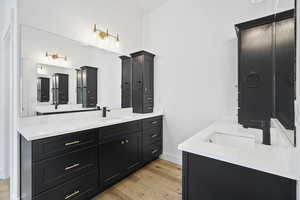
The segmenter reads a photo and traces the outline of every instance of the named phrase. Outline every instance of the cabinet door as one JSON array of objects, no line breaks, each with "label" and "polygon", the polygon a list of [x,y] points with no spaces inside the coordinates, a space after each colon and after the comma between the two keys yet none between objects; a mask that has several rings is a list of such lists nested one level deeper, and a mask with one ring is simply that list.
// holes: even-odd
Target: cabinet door
[{"label": "cabinet door", "polygon": [[131,134],[125,137],[125,143],[124,147],[125,147],[124,151],[126,160],[126,163],[125,170],[130,172],[131,171],[137,168],[141,162],[141,152],[142,154],[141,147],[141,132],[136,132],[138,133]]},{"label": "cabinet door", "polygon": [[49,78],[41,78],[41,102],[49,102],[50,98],[49,94],[50,90],[50,82]]},{"label": "cabinet door", "polygon": [[131,93],[132,87],[132,72],[131,59],[127,59],[122,61],[122,108],[126,108],[131,107],[132,103],[131,104],[132,95],[132,91]]},{"label": "cabinet door", "polygon": [[267,173],[247,168],[201,156],[184,152],[183,155],[183,200],[199,200],[199,197],[204,200],[296,200],[296,181]]},{"label": "cabinet door", "polygon": [[146,56],[144,56],[143,73],[143,83],[144,95],[150,96],[148,95],[153,95],[153,85],[154,69],[153,58]]},{"label": "cabinet door", "polygon": [[103,186],[106,187],[111,185],[118,181],[120,179],[122,175],[122,171],[125,165],[126,160],[124,150],[125,141],[123,136],[122,138],[120,138],[114,139],[100,145],[100,167],[102,178]]},{"label": "cabinet door", "polygon": [[239,120],[250,122],[254,120],[268,120],[272,117],[273,103],[273,68],[272,70],[273,62],[273,49],[272,45],[273,35],[273,28],[272,24],[268,24],[241,31],[240,41],[239,78],[239,98],[240,103],[239,116]]},{"label": "cabinet door", "polygon": [[133,59],[132,74],[133,84],[133,88],[132,103],[134,112],[142,112],[143,106],[143,66],[142,67],[143,58],[144,57],[140,56]]},{"label": "cabinet door", "polygon": [[276,87],[277,105],[276,109],[277,113],[277,117],[281,122],[287,129],[294,129],[294,113],[295,81],[295,37],[294,18],[292,18],[276,22],[276,78],[277,82]]},{"label": "cabinet door", "polygon": [[89,67],[83,67],[82,72],[82,76],[83,96],[82,102],[84,107],[95,107],[97,104],[97,86],[98,78],[97,80],[98,75],[98,71],[97,68]]},{"label": "cabinet door", "polygon": [[69,76],[66,74],[59,74],[58,77],[59,77],[58,86],[59,90],[58,88],[58,98],[59,104],[68,104],[69,98]]}]

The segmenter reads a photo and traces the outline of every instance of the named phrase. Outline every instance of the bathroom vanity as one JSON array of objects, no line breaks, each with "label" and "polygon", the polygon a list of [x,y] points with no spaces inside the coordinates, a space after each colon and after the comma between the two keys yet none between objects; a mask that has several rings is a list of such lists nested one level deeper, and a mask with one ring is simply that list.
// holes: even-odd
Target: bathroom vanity
[{"label": "bathroom vanity", "polygon": [[296,185],[298,177],[297,173],[296,152],[295,148],[290,143],[277,125],[278,120],[272,120],[272,126],[271,130],[272,140],[272,146],[262,145],[262,135],[261,131],[256,129],[246,129],[239,125],[237,119],[223,118],[178,146],[183,153],[183,200],[198,200],[200,197],[206,200],[215,200],[219,199],[226,200],[237,200],[241,199],[246,200],[264,200],[268,199],[277,200],[296,200]]},{"label": "bathroom vanity", "polygon": [[238,41],[238,118],[225,118],[217,121],[207,128],[179,145],[179,149],[183,152],[183,200],[196,200],[200,199],[212,200],[296,200],[298,174],[297,169],[297,161],[295,123],[294,117],[295,83],[295,28],[294,9],[235,25]]},{"label": "bathroom vanity", "polygon": [[101,112],[89,112],[42,116],[22,119],[19,131],[21,135],[21,200],[51,200],[55,199],[60,200],[66,199],[87,200],[98,194],[146,164],[158,158],[162,151],[162,112],[156,112],[149,114],[133,114],[131,109],[122,109],[110,112],[107,118],[101,118]]}]

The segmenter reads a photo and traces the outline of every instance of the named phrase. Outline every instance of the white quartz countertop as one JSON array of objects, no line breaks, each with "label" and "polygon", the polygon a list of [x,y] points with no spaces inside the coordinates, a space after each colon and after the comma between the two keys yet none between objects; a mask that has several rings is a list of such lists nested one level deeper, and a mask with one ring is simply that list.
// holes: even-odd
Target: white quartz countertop
[{"label": "white quartz countertop", "polygon": [[38,116],[32,117],[22,118],[19,125],[18,132],[29,141],[47,138],[53,136],[57,136],[69,133],[85,130],[107,126],[138,120],[159,116],[163,115],[163,111],[156,111],[152,113],[148,114],[142,114],[132,113],[132,109],[117,109],[107,113],[107,118],[102,118],[102,112],[95,111],[78,113],[74,113],[51,115]]},{"label": "white quartz countertop", "polygon": [[[239,125],[236,120],[229,118],[225,118],[214,123],[210,126],[187,140],[178,146],[179,150],[222,161],[253,169],[276,175],[296,180],[298,180],[299,175],[298,174],[297,155],[296,148],[291,145],[284,134],[277,128],[271,128],[271,134],[272,146],[261,145],[262,132],[261,130],[253,129],[246,129]],[[251,148],[235,147],[208,142],[208,138],[214,133],[234,134],[247,136],[251,135],[256,138],[256,141]]]}]

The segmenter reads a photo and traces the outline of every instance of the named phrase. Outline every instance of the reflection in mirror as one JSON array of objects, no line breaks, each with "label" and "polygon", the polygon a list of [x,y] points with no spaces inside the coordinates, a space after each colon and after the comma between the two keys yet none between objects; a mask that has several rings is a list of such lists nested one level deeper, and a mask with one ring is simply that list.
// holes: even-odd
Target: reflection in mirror
[{"label": "reflection in mirror", "polygon": [[38,102],[49,102],[50,98],[50,79],[45,77],[38,77],[37,82],[37,98]]},{"label": "reflection in mirror", "polygon": [[267,16],[255,19],[242,23],[236,25],[238,38],[239,66],[239,91],[238,95],[239,99],[239,106],[238,113],[239,123],[248,128],[253,128],[262,129],[263,133],[263,143],[269,145],[271,142],[270,128],[275,126],[283,131],[287,136],[291,143],[295,144],[296,139],[295,128],[294,105],[295,97],[295,83],[296,79],[295,74],[295,26],[294,9],[277,12],[278,3],[273,10],[277,11],[272,15]]},{"label": "reflection in mirror", "polygon": [[[23,117],[32,116],[43,114],[53,114],[69,112],[88,111],[96,109],[98,104],[100,107],[106,106],[112,109],[117,108],[121,108],[121,62],[119,58],[119,54],[85,45],[79,42],[61,36],[28,26],[22,25],[21,30],[22,38],[22,95],[21,104]],[[69,59],[55,59],[46,55],[46,52],[67,56]]]}]

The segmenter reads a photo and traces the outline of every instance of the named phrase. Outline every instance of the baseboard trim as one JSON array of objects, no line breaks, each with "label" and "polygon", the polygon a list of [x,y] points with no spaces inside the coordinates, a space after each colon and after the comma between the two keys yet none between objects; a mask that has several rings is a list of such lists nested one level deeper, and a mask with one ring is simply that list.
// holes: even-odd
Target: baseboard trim
[{"label": "baseboard trim", "polygon": [[6,172],[2,169],[0,169],[0,179],[8,179],[9,178],[9,174],[5,173]]},{"label": "baseboard trim", "polygon": [[3,169],[0,169],[0,179],[5,179],[9,178],[9,174],[8,176]]},{"label": "baseboard trim", "polygon": [[11,200],[21,200],[20,196],[16,195],[12,195]]},{"label": "baseboard trim", "polygon": [[173,163],[180,165],[182,165],[182,157],[180,156],[176,156],[176,155],[164,152],[160,157],[161,159],[166,160]]}]

